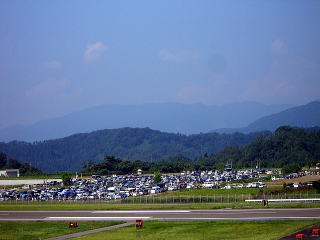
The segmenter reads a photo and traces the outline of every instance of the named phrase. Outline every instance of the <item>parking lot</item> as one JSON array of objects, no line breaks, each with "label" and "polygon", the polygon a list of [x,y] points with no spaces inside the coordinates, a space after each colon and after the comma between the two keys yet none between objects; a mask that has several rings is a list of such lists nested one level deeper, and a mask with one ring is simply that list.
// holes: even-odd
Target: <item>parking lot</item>
[{"label": "parking lot", "polygon": [[[261,173],[265,175],[267,171],[250,170],[234,171],[231,169],[226,169],[222,171],[215,170],[209,171],[190,171],[174,174],[162,175],[162,179],[160,183],[155,184],[153,175],[125,175],[119,176],[115,175],[111,176],[105,176],[93,175],[88,178],[81,178],[73,179],[71,186],[62,186],[60,180],[51,180],[44,183],[43,181],[39,184],[29,184],[24,180],[25,186],[14,188],[8,188],[3,185],[4,189],[0,191],[0,201],[42,201],[67,201],[71,200],[75,201],[100,200],[105,201],[134,199],[143,196],[154,196],[157,194],[169,191],[174,191],[182,189],[205,188],[209,189],[218,188],[224,189],[245,188],[263,188],[267,186],[260,181],[261,177]],[[248,180],[250,183],[233,183],[238,180]],[[292,184],[292,187],[298,187],[302,184]]]}]

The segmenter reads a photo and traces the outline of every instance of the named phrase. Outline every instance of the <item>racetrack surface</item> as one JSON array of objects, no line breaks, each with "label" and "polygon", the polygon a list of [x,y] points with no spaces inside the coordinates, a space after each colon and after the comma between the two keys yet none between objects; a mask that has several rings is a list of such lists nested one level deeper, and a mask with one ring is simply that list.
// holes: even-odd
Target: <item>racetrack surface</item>
[{"label": "racetrack surface", "polygon": [[131,210],[125,211],[0,211],[0,221],[36,221],[40,220],[45,221],[109,221],[117,220],[130,221],[137,219],[169,221],[208,221],[231,220],[305,220],[320,219],[320,208],[298,208],[294,209],[290,208],[284,209],[271,209],[230,209],[208,210],[143,210],[135,211]]}]

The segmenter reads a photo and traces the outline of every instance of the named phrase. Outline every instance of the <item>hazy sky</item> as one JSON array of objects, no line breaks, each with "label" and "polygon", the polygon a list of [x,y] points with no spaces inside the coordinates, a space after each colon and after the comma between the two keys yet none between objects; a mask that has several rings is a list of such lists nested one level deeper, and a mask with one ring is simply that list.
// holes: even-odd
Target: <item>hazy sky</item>
[{"label": "hazy sky", "polygon": [[124,1],[56,1],[0,0],[0,128],[17,123],[30,123],[37,120],[59,116],[95,105],[114,103],[121,104],[135,104],[161,102],[203,103],[213,105],[242,101],[256,101],[266,103],[279,103],[302,104],[320,98],[320,0],[286,0],[216,1],[212,0]]}]

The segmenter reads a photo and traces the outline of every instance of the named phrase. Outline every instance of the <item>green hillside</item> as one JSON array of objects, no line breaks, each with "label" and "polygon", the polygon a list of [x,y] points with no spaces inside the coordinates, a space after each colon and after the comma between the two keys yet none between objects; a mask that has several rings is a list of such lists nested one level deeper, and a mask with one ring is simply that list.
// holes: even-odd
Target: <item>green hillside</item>
[{"label": "green hillside", "polygon": [[251,143],[245,146],[233,146],[227,147],[220,151],[211,155],[205,155],[193,161],[181,155],[172,156],[160,162],[155,163],[136,161],[128,161],[115,158],[111,156],[106,156],[103,162],[95,164],[88,164],[83,171],[88,173],[105,174],[126,174],[134,172],[139,168],[146,172],[151,172],[160,171],[164,173],[180,172],[184,170],[194,170],[221,169],[225,168],[226,163],[232,164],[234,168],[238,169],[245,168],[254,168],[257,164],[263,168],[282,168],[289,173],[295,172],[305,166],[313,166],[320,161],[320,130],[315,128],[306,130],[284,126],[277,129],[273,135],[265,133],[261,135]]},{"label": "green hillside", "polygon": [[22,162],[26,162],[44,171],[52,172],[61,171],[79,171],[88,160],[96,161],[101,161],[107,155],[111,155],[119,158],[133,161],[138,160],[152,162],[156,162],[174,155],[181,154],[191,159],[197,158],[206,154],[211,154],[220,150],[227,146],[244,145],[250,143],[262,133],[242,134],[238,133],[230,134],[220,134],[214,133],[187,135],[168,133],[152,130],[148,128],[120,128],[122,129],[105,130],[97,131],[90,133],[78,134],[59,139],[31,143],[14,141],[7,143],[0,143],[0,152],[4,152],[10,158],[15,158]]},{"label": "green hillside", "polygon": [[296,163],[301,166],[311,166],[320,161],[320,132],[319,128],[307,129],[288,127],[290,126],[284,126],[277,129],[272,135],[268,134],[263,134],[251,143],[243,147],[235,146],[227,147],[221,151],[210,156],[201,158],[199,163],[203,166],[224,166],[226,162],[232,163],[234,167],[242,168],[245,167],[255,167],[257,163],[262,167],[282,167],[286,165]]}]

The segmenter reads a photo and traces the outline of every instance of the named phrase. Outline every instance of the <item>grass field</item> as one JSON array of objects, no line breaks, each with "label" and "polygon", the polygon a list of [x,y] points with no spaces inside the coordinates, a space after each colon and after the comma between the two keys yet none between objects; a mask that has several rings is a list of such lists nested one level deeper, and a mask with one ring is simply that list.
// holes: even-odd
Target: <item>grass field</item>
[{"label": "grass field", "polygon": [[92,234],[72,239],[101,240],[99,239],[125,240],[166,240],[170,239],[175,240],[207,240],[211,239],[236,240],[274,240],[314,224],[318,222],[314,221],[257,221],[253,222],[241,221],[189,222],[167,222],[149,221],[144,223],[145,225],[143,229],[137,229],[133,226]]},{"label": "grass field", "polygon": [[[281,191],[283,188],[282,183],[281,186],[275,186],[264,188],[255,188],[223,189],[207,189],[203,188],[193,189],[182,189],[178,191],[168,191],[163,194],[165,196],[177,196],[181,195],[186,196],[193,196],[191,195],[200,196],[198,195],[205,196],[225,195],[229,195],[231,196],[236,194],[239,195],[243,194],[246,195],[255,195],[260,194],[264,192],[271,191]],[[308,193],[312,194],[316,193],[316,189],[307,189],[309,190],[303,189],[294,189],[294,193],[303,193],[307,194]]]},{"label": "grass field", "polygon": [[69,228],[67,222],[46,222],[39,221],[35,222],[0,222],[0,240],[29,240],[42,239],[74,233],[98,228],[105,227],[121,223],[122,222],[79,222],[78,228]]},{"label": "grass field", "polygon": [[203,188],[195,189],[182,189],[178,191],[168,191],[163,195],[170,196],[177,196],[181,195],[186,196],[200,196],[198,195],[205,196],[224,195],[244,194],[249,194],[254,195],[264,191],[265,190],[273,190],[282,189],[279,187],[274,187],[272,188],[267,188],[263,189],[259,188],[252,188],[232,189],[207,189]]},{"label": "grass field", "polygon": [[316,189],[289,189],[283,190],[283,187],[273,187],[271,188],[253,188],[231,189],[182,189],[178,191],[167,191],[167,192],[154,195],[150,195],[139,197],[134,197],[126,198],[121,200],[122,203],[190,203],[243,203],[247,199],[262,199],[264,195],[268,199],[276,199],[315,198],[319,198],[320,194],[316,193]]}]

